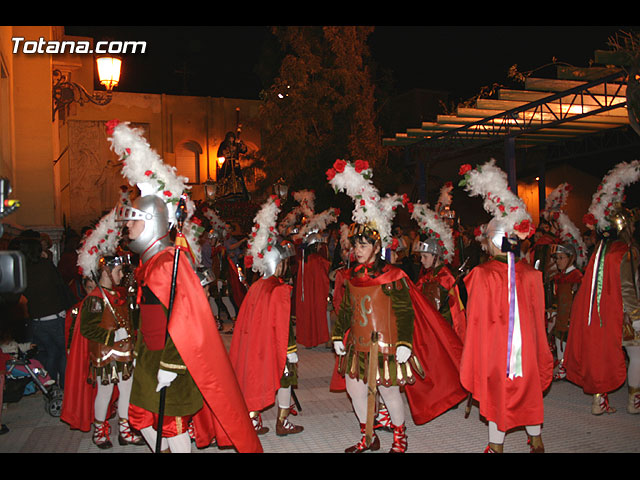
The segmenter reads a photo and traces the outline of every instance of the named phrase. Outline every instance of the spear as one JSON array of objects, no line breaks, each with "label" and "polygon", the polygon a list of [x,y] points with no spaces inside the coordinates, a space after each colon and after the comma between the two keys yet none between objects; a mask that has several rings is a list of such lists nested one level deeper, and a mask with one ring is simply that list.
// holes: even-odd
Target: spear
[{"label": "spear", "polygon": [[[170,296],[167,314],[167,325],[165,333],[165,345],[168,338],[168,327],[173,308],[180,253],[181,249],[178,245],[175,250],[173,267],[171,285]],[[160,398],[158,414],[158,420],[155,453],[161,453],[162,428],[163,428],[164,412],[166,393],[166,386],[161,388],[160,393]],[[182,238],[182,228],[187,215],[187,209],[184,195],[182,195],[178,203],[176,213],[177,227],[178,231],[177,235],[177,239]]]}]

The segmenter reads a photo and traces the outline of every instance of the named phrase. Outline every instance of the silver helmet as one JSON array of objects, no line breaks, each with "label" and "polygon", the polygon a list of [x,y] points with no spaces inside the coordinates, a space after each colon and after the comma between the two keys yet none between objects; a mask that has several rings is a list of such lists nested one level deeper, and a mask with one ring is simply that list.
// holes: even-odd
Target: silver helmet
[{"label": "silver helmet", "polygon": [[199,279],[202,286],[205,287],[215,281],[215,276],[210,268],[202,267],[197,269],[196,273]]},{"label": "silver helmet", "polygon": [[498,249],[502,249],[503,243],[503,239],[507,236],[505,227],[499,222],[495,219],[492,219],[487,225],[486,229],[485,234],[489,241]]},{"label": "silver helmet", "polygon": [[274,275],[279,264],[286,259],[295,255],[295,248],[292,243],[286,240],[282,240],[272,246],[271,250],[265,250],[263,260],[266,266],[265,270],[263,272],[263,278],[268,278]]},{"label": "silver helmet", "polygon": [[571,244],[568,243],[564,244],[555,244],[551,246],[550,253],[552,255],[559,253],[564,253],[569,257],[576,258],[577,254],[576,248]]},{"label": "silver helmet", "polygon": [[116,217],[118,221],[140,220],[145,222],[144,228],[141,234],[135,239],[129,242],[129,247],[132,252],[140,254],[143,263],[160,251],[171,245],[168,233],[170,229],[168,210],[166,203],[160,198],[154,195],[146,195],[135,199],[131,206],[121,205],[118,209]]},{"label": "silver helmet", "polygon": [[430,253],[435,255],[439,257],[442,257],[444,253],[442,246],[438,242],[438,240],[432,237],[427,237],[424,241],[420,241],[416,242],[413,253],[419,254],[424,253]]},{"label": "silver helmet", "polygon": [[313,229],[304,236],[303,242],[306,247],[310,246],[316,243],[326,243],[326,240],[322,233],[317,229]]}]

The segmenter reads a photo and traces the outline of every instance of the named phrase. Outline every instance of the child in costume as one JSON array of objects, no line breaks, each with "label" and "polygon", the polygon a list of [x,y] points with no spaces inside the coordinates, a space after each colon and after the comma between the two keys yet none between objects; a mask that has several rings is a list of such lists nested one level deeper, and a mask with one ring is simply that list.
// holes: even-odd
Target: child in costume
[{"label": "child in costume", "polygon": [[[574,298],[583,278],[582,270],[587,260],[586,249],[580,232],[562,209],[563,204],[556,207],[552,205],[543,212],[543,216],[551,216],[557,227],[558,244],[553,245],[550,253],[555,266],[551,272],[549,280],[551,284],[551,306],[548,310],[549,322],[548,328],[555,345],[551,345],[556,355],[556,370],[554,374],[554,380],[560,380],[566,378],[566,371],[564,365],[564,355],[569,328],[569,324]],[[566,183],[561,185],[556,189],[565,192],[570,191],[570,186]]]},{"label": "child in costume", "polygon": [[415,285],[421,290],[428,300],[443,316],[454,329],[462,341],[464,341],[466,319],[464,308],[457,281],[447,264],[454,259],[454,238],[452,230],[438,214],[431,210],[425,205],[414,203],[412,217],[419,225],[421,230],[420,240],[414,245],[414,253],[420,255],[422,269]]},{"label": "child in costume", "polygon": [[330,208],[318,214],[313,213],[300,230],[299,235],[301,239],[302,253],[296,277],[296,335],[298,343],[308,348],[327,343],[329,339],[328,318],[327,314],[330,289],[329,269],[330,263],[326,253],[326,240],[322,233],[330,223],[335,222],[339,213],[338,209]]},{"label": "child in costume", "polygon": [[426,302],[402,269],[384,262],[382,249],[392,247],[391,223],[396,209],[409,200],[405,197],[391,195],[381,198],[371,181],[372,173],[367,162],[358,160],[355,164],[337,160],[327,174],[330,183],[336,191],[344,190],[355,202],[349,236],[353,247],[354,265],[347,273],[344,291],[332,337],[335,351],[340,358],[338,372],[344,375],[346,388],[359,423],[362,436],[359,442],[345,450],[348,454],[380,449],[380,441],[373,429],[378,392],[389,413],[393,435],[393,443],[389,452],[402,453],[408,450],[402,390],[406,392],[415,423],[424,423],[439,415],[463,399],[465,395],[459,383],[457,364],[461,346],[458,338],[442,317]]},{"label": "child in costume", "polygon": [[278,409],[275,435],[282,436],[303,432],[303,426],[294,425],[288,420],[292,396],[292,390],[297,384],[297,346],[291,318],[291,287],[283,280],[288,266],[288,259],[296,253],[291,242],[278,240],[275,226],[279,210],[279,199],[271,197],[263,205],[255,218],[251,236],[248,241],[248,254],[245,258],[245,265],[262,275],[250,286],[239,312],[229,351],[229,356],[245,399],[254,428],[259,435],[267,433],[269,429],[262,424],[261,412],[276,402]]},{"label": "child in costume", "polygon": [[72,336],[67,373],[67,383],[60,417],[73,428],[88,431],[92,419],[94,431],[92,441],[101,449],[111,448],[110,427],[107,416],[115,395],[119,420],[119,433],[118,440],[121,445],[131,444],[144,445],[142,437],[131,429],[128,418],[129,401],[133,379],[133,349],[135,330],[137,326],[137,315],[129,307],[121,291],[117,289],[123,277],[123,266],[126,259],[115,254],[122,232],[115,221],[115,208],[99,222],[95,229],[88,232],[82,242],[78,257],[78,265],[83,276],[94,279],[96,286],[87,295],[80,305]]},{"label": "child in costume", "polygon": [[484,245],[492,259],[475,267],[464,279],[468,293],[467,310],[467,326],[463,352],[460,365],[460,376],[463,386],[479,404],[480,413],[489,423],[489,443],[485,452],[502,453],[506,431],[523,425],[527,432],[532,452],[544,452],[541,430],[544,419],[543,393],[551,383],[553,360],[547,340],[545,325],[544,294],[541,273],[523,261],[518,261],[518,240],[528,237],[532,232],[531,220],[522,201],[508,189],[506,174],[491,161],[474,169],[465,164],[460,172],[465,178],[459,183],[473,196],[479,195],[484,199],[483,206],[494,217],[483,230]]}]

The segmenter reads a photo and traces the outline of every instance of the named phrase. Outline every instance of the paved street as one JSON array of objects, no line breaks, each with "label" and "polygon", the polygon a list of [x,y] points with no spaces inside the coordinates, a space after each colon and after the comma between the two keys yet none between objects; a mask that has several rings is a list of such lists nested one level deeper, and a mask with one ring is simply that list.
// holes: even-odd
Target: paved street
[{"label": "paved street", "polygon": [[[261,438],[265,453],[340,453],[359,439],[359,428],[345,393],[331,393],[328,388],[334,360],[333,352],[323,347],[308,349],[301,347],[299,351],[299,369],[300,383],[296,393],[303,409],[297,417],[292,417],[293,422],[304,426],[304,432],[296,436],[280,437],[275,436],[276,407],[272,407],[263,414],[263,421],[271,430]],[[545,422],[543,430],[543,439],[547,453],[640,453],[640,415],[631,415],[626,412],[626,385],[610,395],[610,402],[619,412],[610,415],[594,416],[590,413],[590,397],[573,384],[562,381],[554,383],[545,398]],[[92,445],[91,434],[72,430],[64,423],[45,412],[42,394],[34,394],[18,402],[6,405],[1,419],[11,431],[0,437],[0,452],[77,453],[147,453],[151,451],[145,446],[118,446],[117,433],[113,433],[114,448],[104,451]],[[469,418],[464,419],[464,403],[424,425],[413,424],[407,405],[408,453],[481,453],[487,444],[487,425],[479,418],[478,409],[474,407]],[[505,452],[528,453],[525,430],[508,432],[505,442]],[[392,433],[381,432],[381,452],[387,452],[391,445]],[[216,447],[197,449],[193,446],[193,453],[233,453],[233,450],[221,450]],[[112,433],[117,431],[117,419],[112,419]],[[223,335],[226,345],[230,343],[230,335]]]}]

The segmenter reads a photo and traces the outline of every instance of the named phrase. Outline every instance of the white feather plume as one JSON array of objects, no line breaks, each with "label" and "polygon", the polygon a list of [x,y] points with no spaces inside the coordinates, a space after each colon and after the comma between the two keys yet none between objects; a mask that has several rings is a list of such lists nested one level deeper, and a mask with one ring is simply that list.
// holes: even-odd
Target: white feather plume
[{"label": "white feather plume", "polygon": [[336,222],[339,215],[339,210],[335,208],[331,207],[320,213],[312,215],[307,223],[300,229],[300,235],[304,238],[308,233],[321,232],[325,230],[329,224]]},{"label": "white feather plume", "polygon": [[507,235],[529,236],[533,231],[532,219],[527,210],[523,200],[509,190],[507,177],[506,173],[495,165],[495,159],[491,159],[483,165],[467,171],[464,178],[460,183],[471,196],[481,196],[483,200],[483,207],[490,214],[504,227]]},{"label": "white feather plume", "polygon": [[116,221],[116,207],[107,214],[101,218],[94,228],[85,234],[77,251],[78,254],[77,265],[80,269],[81,276],[93,278],[99,276],[98,269],[98,263],[101,256],[115,255],[120,240],[122,235],[121,224]]},{"label": "white feather plume", "polygon": [[624,191],[627,186],[637,181],[640,177],[640,161],[636,160],[630,162],[622,162],[613,167],[603,179],[592,197],[592,201],[587,213],[593,215],[598,229],[603,231],[611,228],[609,217],[616,203],[623,203],[624,199]]},{"label": "white feather plume", "polygon": [[202,212],[209,221],[211,225],[212,229],[220,231],[224,230],[225,226],[225,222],[221,219],[215,209],[207,207],[203,207]]},{"label": "white feather plume", "polygon": [[449,263],[454,257],[454,242],[452,229],[449,226],[436,212],[428,208],[428,204],[414,203],[411,218],[416,221],[423,234],[427,236],[439,240],[444,252],[443,257]]},{"label": "white feather plume", "polygon": [[585,265],[588,259],[587,254],[587,249],[582,238],[581,232],[564,212],[560,212],[558,216],[557,221],[559,228],[558,236],[562,243],[572,244],[576,251],[576,264],[581,270]]},{"label": "white feather plume", "polygon": [[[352,212],[352,220],[359,224],[367,225],[379,233],[383,248],[388,248],[393,239],[391,230],[397,207],[403,205],[403,196],[396,194],[388,194],[382,198],[372,182],[372,171],[368,166],[361,168],[359,173],[353,163],[338,160],[331,171],[329,182],[336,192],[341,191],[346,193],[354,202],[354,208]],[[341,162],[339,167],[343,171],[335,170],[337,162]]]},{"label": "white feather plume", "polygon": [[129,181],[131,185],[135,185],[140,189],[142,196],[154,194],[166,202],[169,210],[169,220],[171,224],[175,224],[175,213],[177,204],[180,197],[188,188],[188,178],[178,175],[176,168],[165,164],[161,158],[150,146],[144,137],[142,129],[132,128],[129,122],[110,121],[107,125],[111,148],[122,160],[122,173]]},{"label": "white feather plume", "polygon": [[280,211],[280,203],[276,196],[270,196],[261,207],[254,218],[254,224],[247,243],[248,251],[248,256],[252,261],[251,267],[254,272],[264,273],[267,269],[267,265],[263,258],[265,252],[275,244],[277,240],[277,218]]},{"label": "white feather plume", "polygon": [[439,212],[444,208],[450,206],[452,202],[452,197],[451,192],[453,189],[453,184],[447,181],[441,188],[439,197],[436,206],[436,211]]},{"label": "white feather plume", "polygon": [[551,216],[562,211],[567,202],[568,196],[572,188],[568,182],[564,182],[557,186],[545,199],[545,209],[540,213],[545,219],[549,220]]}]

